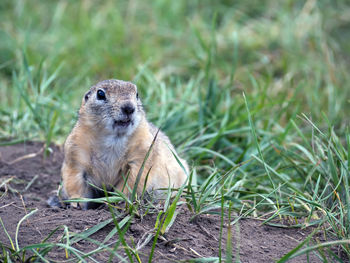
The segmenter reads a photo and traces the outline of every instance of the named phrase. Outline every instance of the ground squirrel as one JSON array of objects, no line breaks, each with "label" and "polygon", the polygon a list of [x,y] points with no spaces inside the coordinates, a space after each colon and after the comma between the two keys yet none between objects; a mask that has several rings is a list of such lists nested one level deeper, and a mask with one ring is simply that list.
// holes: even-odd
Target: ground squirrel
[{"label": "ground squirrel", "polygon": [[[187,177],[188,167],[186,161],[178,157],[168,137],[160,131],[151,123],[147,121],[136,85],[120,80],[113,79],[102,81],[90,88],[83,98],[79,113],[78,121],[67,138],[64,147],[64,160],[61,172],[63,181],[62,198],[97,198],[96,191],[90,184],[100,187],[104,185],[110,189],[114,188],[128,194],[128,187],[123,188],[124,182],[123,176],[128,178],[126,183],[133,189],[137,175],[155,136],[157,136],[151,152],[147,160],[137,189],[139,194],[143,189],[147,173],[149,172],[146,188],[148,190],[171,187],[178,188],[184,183]],[[84,209],[94,208],[95,203],[83,203],[78,204]],[[180,166],[174,155],[180,160],[186,171]]]}]

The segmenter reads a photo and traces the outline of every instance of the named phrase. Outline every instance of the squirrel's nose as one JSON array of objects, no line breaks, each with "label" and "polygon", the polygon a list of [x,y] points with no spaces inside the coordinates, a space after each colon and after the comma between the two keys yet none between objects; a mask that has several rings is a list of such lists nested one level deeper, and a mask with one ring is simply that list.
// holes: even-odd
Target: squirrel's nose
[{"label": "squirrel's nose", "polygon": [[133,105],[129,104],[124,104],[126,105],[123,105],[121,109],[123,113],[127,115],[131,115],[133,112],[134,114],[135,108]]}]

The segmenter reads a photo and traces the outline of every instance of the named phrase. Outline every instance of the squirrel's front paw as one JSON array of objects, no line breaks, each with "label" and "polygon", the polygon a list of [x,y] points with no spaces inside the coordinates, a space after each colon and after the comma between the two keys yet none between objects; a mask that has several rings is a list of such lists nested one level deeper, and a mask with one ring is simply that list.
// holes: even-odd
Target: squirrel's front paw
[{"label": "squirrel's front paw", "polygon": [[62,202],[57,195],[53,195],[48,198],[47,203],[50,207],[55,208],[64,208],[65,206],[66,205],[62,203]]}]

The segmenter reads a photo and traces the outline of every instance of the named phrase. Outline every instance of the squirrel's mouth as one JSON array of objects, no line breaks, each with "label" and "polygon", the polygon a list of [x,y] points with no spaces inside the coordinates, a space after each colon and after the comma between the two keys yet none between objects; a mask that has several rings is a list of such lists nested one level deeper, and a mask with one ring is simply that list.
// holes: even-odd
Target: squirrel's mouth
[{"label": "squirrel's mouth", "polygon": [[126,118],[126,119],[119,120],[115,120],[113,124],[113,128],[123,127],[127,127],[132,124],[132,120],[130,118]]}]

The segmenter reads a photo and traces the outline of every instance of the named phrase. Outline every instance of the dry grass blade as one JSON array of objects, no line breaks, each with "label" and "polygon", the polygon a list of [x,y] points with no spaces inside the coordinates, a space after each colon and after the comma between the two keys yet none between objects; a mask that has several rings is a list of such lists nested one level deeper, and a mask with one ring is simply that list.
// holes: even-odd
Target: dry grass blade
[{"label": "dry grass blade", "polygon": [[41,148],[38,152],[34,153],[27,154],[17,158],[14,160],[7,163],[11,165],[16,163],[27,159],[34,158],[39,155],[44,151],[44,148]]}]

